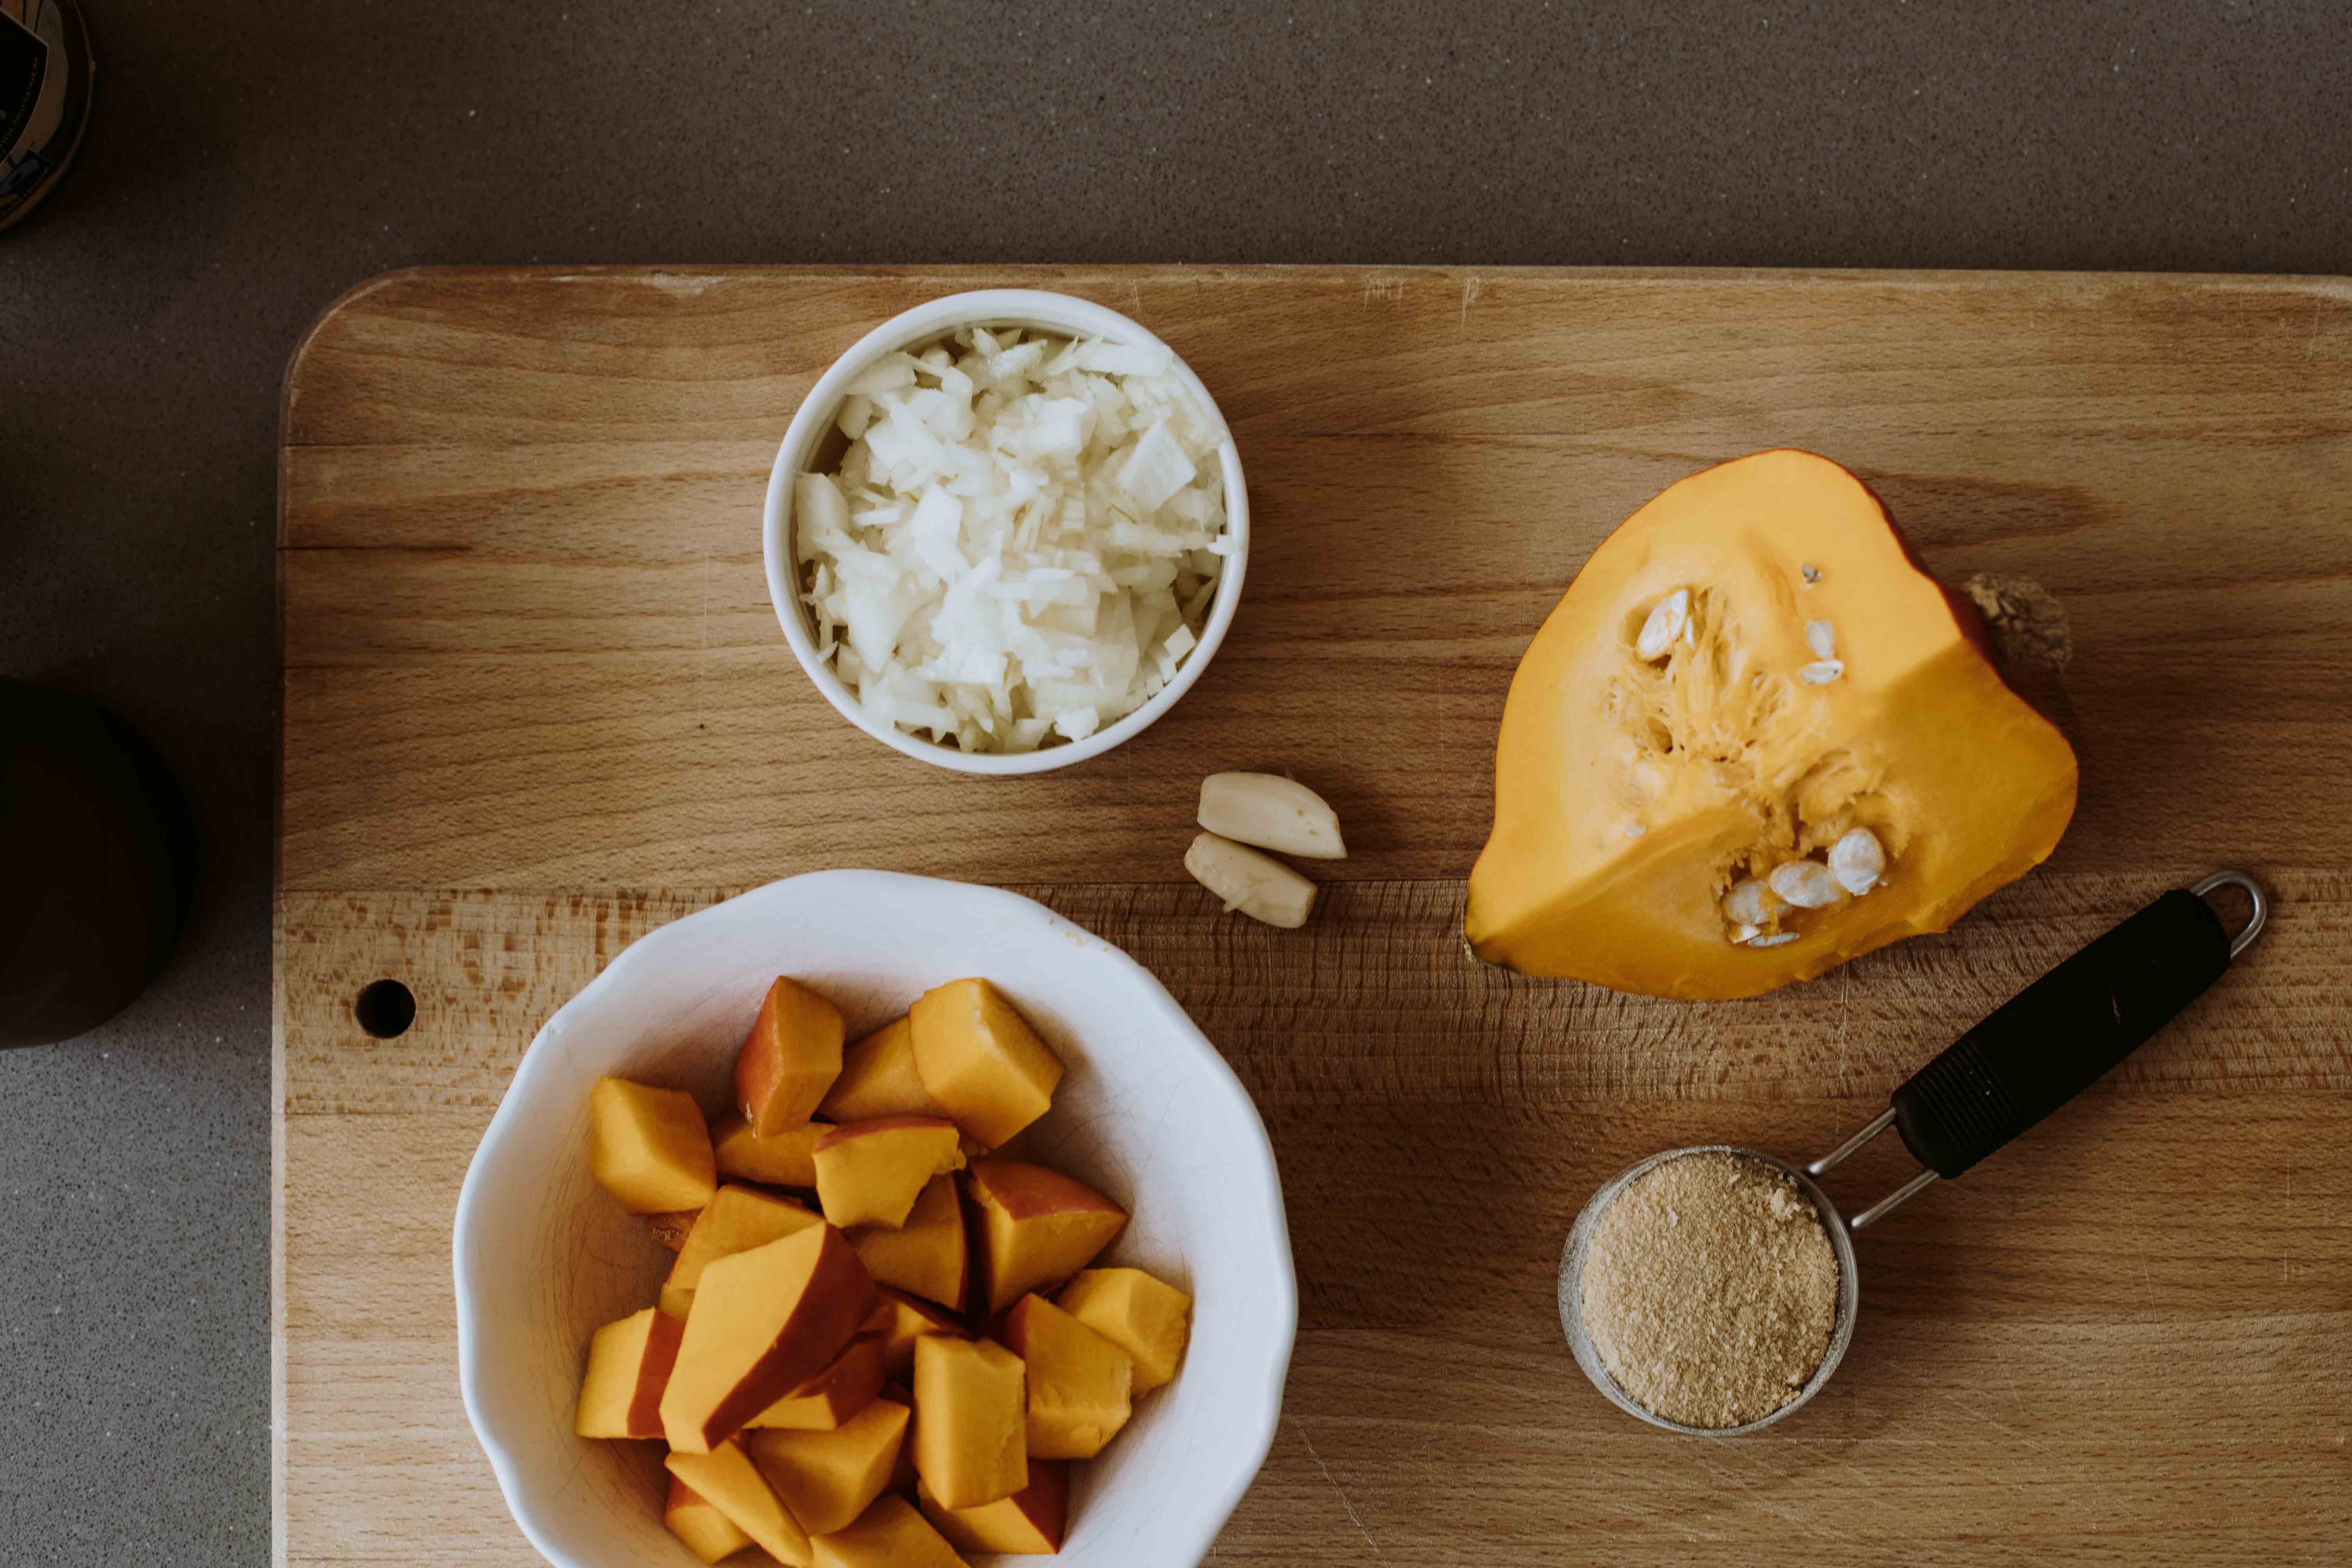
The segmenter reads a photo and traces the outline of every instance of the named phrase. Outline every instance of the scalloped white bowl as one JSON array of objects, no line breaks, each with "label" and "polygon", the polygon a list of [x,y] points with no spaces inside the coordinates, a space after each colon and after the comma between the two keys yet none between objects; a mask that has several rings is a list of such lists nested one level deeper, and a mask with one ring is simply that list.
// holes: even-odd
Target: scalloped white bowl
[{"label": "scalloped white bowl", "polygon": [[1296,1322],[1296,1288],[1273,1150],[1251,1100],[1221,1057],[1157,981],[1125,953],[1031,900],[999,889],[883,872],[832,870],[776,882],[650,932],[548,1020],[526,1054],[472,1162],[458,1201],[454,1243],[461,1389],[470,1420],[522,1532],[558,1568],[698,1568],[659,1517],[666,1483],[656,1444],[586,1441],[572,1435],[572,1406],[592,1331],[652,1302],[671,1257],[594,1184],[585,1163],[587,1092],[609,1073],[692,1089],[711,1111],[726,1101],[733,1056],[767,986],[780,972],[811,982],[843,1008],[853,1037],[900,1014],[927,987],[965,974],[985,975],[1007,992],[1068,1065],[1053,1109],[1031,1133],[1033,1157],[1095,1184],[1131,1208],[1132,1219],[1105,1259],[1145,1267],[1188,1289],[1196,1300],[1191,1351],[1176,1382],[1139,1401],[1131,1425],[1097,1460],[1076,1468],[1064,1568],[1189,1568],[1200,1562],[1261,1464],[1275,1433]]},{"label": "scalloped white bowl", "polygon": [[798,408],[780,445],[764,500],[762,554],[773,607],[794,657],[826,701],[858,729],[905,754],[953,771],[997,775],[1034,773],[1086,762],[1141,732],[1181,700],[1214,656],[1235,616],[1246,570],[1250,508],[1238,448],[1228,428],[1217,449],[1225,502],[1228,553],[1196,647],[1182,658],[1169,684],[1138,709],[1079,742],[1059,742],[1026,752],[972,752],[897,728],[870,715],[825,658],[820,658],[801,589],[793,538],[793,479],[809,468],[832,430],[851,383],[882,358],[936,341],[965,326],[1019,326],[1168,350],[1172,361],[1171,374],[1185,386],[1214,426],[1224,429],[1223,412],[1196,373],[1161,340],[1131,319],[1091,301],[1055,292],[1028,289],[988,289],[958,293],[926,301],[875,327],[820,377]]}]

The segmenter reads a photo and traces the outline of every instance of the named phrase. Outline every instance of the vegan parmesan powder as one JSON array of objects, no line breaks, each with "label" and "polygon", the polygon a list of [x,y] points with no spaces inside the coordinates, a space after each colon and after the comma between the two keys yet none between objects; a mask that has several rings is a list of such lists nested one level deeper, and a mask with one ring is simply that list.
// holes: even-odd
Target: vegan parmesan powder
[{"label": "vegan parmesan powder", "polygon": [[1762,1419],[1799,1395],[1827,1353],[1835,1323],[1840,1282],[1835,1256],[1814,1205],[1785,1175],[1745,1156],[1713,1151],[1679,1155],[1648,1169],[1620,1191],[1592,1229],[1580,1277],[1584,1328],[1608,1372],[1628,1396],[1663,1417],[1693,1427],[1727,1428]]}]

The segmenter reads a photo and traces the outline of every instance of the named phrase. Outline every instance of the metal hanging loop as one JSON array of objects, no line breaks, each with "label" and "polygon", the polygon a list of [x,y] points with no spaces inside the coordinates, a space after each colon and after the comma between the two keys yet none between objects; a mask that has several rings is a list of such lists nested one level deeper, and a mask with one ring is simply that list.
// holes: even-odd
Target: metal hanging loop
[{"label": "metal hanging loop", "polygon": [[2251,875],[2241,870],[2225,869],[2208,876],[2191,886],[2189,891],[2202,899],[2214,889],[2225,886],[2238,888],[2251,901],[2251,914],[2246,923],[2231,940],[2229,952],[2233,960],[2262,933],[2267,924],[2270,904],[2267,893]]}]

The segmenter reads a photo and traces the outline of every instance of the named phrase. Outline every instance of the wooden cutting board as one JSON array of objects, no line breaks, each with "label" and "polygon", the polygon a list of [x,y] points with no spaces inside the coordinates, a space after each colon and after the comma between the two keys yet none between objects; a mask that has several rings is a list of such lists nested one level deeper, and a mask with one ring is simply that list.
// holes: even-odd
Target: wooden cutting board
[{"label": "wooden cutting board", "polygon": [[[1286,1178],[1303,1314],[1278,1442],[1216,1550],[1221,1563],[2339,1563],[2352,1540],[2352,289],[2341,280],[2100,276],[1151,268],[1118,269],[420,271],[375,279],[328,312],[289,371],[280,464],[284,741],[277,920],[276,1525],[282,1561],[530,1564],[459,1407],[448,1233],[461,1173],[524,1046],[551,1011],[648,928],[766,879],[834,865],[888,868],[1016,886],[1137,954],[1217,1040],[1262,1108]],[[1706,463],[1782,444],[1835,455],[1887,498],[1936,571],[2031,575],[2067,604],[2080,651],[2062,682],[2036,688],[2082,754],[2081,815],[2051,863],[1961,923],[1769,999],[1694,1006],[1517,979],[1469,963],[1455,939],[1465,873],[1486,831],[1493,731],[1517,656],[1590,549],[1649,494]],[[813,378],[871,324],[929,295],[998,283],[1054,287],[1125,310],[1167,337],[1221,399],[1247,466],[1256,531],[1240,619],[1194,691],[1148,734],[1096,763],[1028,781],[961,778],[889,752],[833,715],[791,660],[763,589],[759,507],[776,442]],[[1863,1235],[1864,1317],[1844,1369],[1811,1408],[1755,1439],[1678,1440],[1619,1415],[1575,1371],[1552,1306],[1559,1245],[1576,1208],[1604,1176],[1660,1146],[1731,1139],[1803,1159],[1833,1144],[1958,1030],[2156,892],[2221,864],[2252,868],[2277,891],[2274,928],[2180,1023],[2024,1142]],[[1202,771],[1291,769],[1335,801],[1352,847],[1307,930],[1284,934],[1221,915],[1180,868]],[[414,988],[415,1027],[378,1041],[354,1024],[354,994],[382,976]],[[1832,1187],[1867,1200],[1906,1172],[1884,1148]]]}]

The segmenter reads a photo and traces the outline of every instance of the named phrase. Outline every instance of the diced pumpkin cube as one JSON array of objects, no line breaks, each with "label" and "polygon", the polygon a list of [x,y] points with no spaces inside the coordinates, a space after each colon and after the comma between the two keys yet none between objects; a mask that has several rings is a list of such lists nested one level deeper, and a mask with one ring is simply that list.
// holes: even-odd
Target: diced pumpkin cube
[{"label": "diced pumpkin cube", "polygon": [[820,1216],[786,1199],[747,1187],[730,1184],[720,1187],[699,1215],[660,1293],[661,1310],[682,1321],[689,1316],[696,1286],[710,1263],[824,1223]]},{"label": "diced pumpkin cube", "polygon": [[766,1138],[755,1133],[739,1110],[713,1124],[712,1134],[717,1169],[722,1174],[765,1184],[807,1189],[816,1185],[813,1155],[816,1141],[832,1130],[830,1123],[811,1121],[786,1128]]},{"label": "diced pumpkin cube", "polygon": [[852,1243],[877,1284],[893,1287],[941,1304],[951,1310],[961,1310],[967,1300],[971,1269],[971,1252],[961,1202],[952,1175],[944,1173],[932,1177],[898,1228],[866,1227],[852,1235]]},{"label": "diced pumpkin cube", "polygon": [[904,1016],[862,1039],[845,1052],[841,1073],[817,1110],[835,1122],[848,1122],[897,1115],[941,1116],[946,1114],[924,1088],[915,1064],[911,1019]]},{"label": "diced pumpkin cube", "polygon": [[809,1121],[841,1069],[844,1022],[837,1009],[822,995],[790,977],[779,976],[770,989],[737,1058],[735,1074],[736,1100],[751,1130],[761,1137],[772,1137]]},{"label": "diced pumpkin cube", "polygon": [[966,1510],[948,1510],[919,1485],[919,1498],[923,1512],[951,1544],[964,1552],[1013,1554],[1054,1554],[1060,1550],[1066,1530],[1068,1465],[1061,1460],[1033,1459],[1029,1464],[1030,1481],[1022,1490],[998,1501]]},{"label": "diced pumpkin cube", "polygon": [[1028,1415],[1024,1438],[1030,1457],[1050,1459],[1093,1458],[1124,1426],[1131,1414],[1132,1362],[1128,1353],[1043,1297],[1026,1294],[1006,1313],[999,1333],[1006,1346],[1024,1360]]},{"label": "diced pumpkin cube", "polygon": [[1061,1283],[1085,1268],[1126,1225],[1127,1212],[1085,1184],[1040,1166],[998,1157],[972,1163],[968,1186],[979,1213],[989,1311],[999,1311],[1031,1290]]},{"label": "diced pumpkin cube", "polygon": [[748,1434],[744,1441],[751,1457],[797,1521],[814,1536],[847,1528],[888,1488],[906,1435],[911,1410],[904,1404],[877,1398],[836,1429],[822,1431],[761,1429]]},{"label": "diced pumpkin cube", "polygon": [[1075,1276],[1056,1298],[1058,1306],[1127,1352],[1134,1362],[1134,1393],[1139,1395],[1170,1383],[1180,1369],[1188,1342],[1192,1300],[1188,1295],[1140,1269],[1127,1268],[1087,1269]]},{"label": "diced pumpkin cube", "polygon": [[838,1226],[872,1226],[897,1228],[904,1225],[919,1196],[935,1175],[962,1168],[964,1162],[956,1124],[942,1119],[898,1116],[839,1125],[818,1140],[814,1155],[819,1197],[827,1220]]},{"label": "diced pumpkin cube", "polygon": [[740,1445],[730,1440],[705,1453],[670,1452],[664,1462],[670,1474],[720,1513],[755,1544],[792,1568],[811,1568],[815,1559],[807,1534],[793,1519]]},{"label": "diced pumpkin cube", "polygon": [[1061,1061],[995,986],[982,978],[956,979],[924,994],[909,1010],[912,1052],[922,1087],[957,1125],[985,1147],[998,1148],[1046,1111],[1064,1069]]},{"label": "diced pumpkin cube", "polygon": [[775,1402],[747,1424],[752,1429],[829,1430],[840,1427],[875,1399],[887,1376],[885,1343],[881,1336],[863,1333],[850,1342],[838,1358],[803,1387]]},{"label": "diced pumpkin cube", "polygon": [[926,1336],[917,1341],[914,1390],[916,1410],[915,1464],[921,1479],[946,1507],[973,1508],[1013,1494],[1027,1484],[1023,1363],[1007,1349],[992,1342]]},{"label": "diced pumpkin cube", "polygon": [[589,1161],[592,1173],[607,1192],[634,1214],[655,1214],[700,1208],[708,1202],[716,1187],[715,1163],[706,1124],[695,1100],[684,1093],[609,1077],[599,1079],[590,1091]]},{"label": "diced pumpkin cube", "polygon": [[672,1532],[688,1545],[705,1563],[714,1563],[753,1544],[751,1538],[676,1475],[671,1475],[664,1521]]},{"label": "diced pumpkin cube", "polygon": [[869,1320],[868,1331],[878,1331],[883,1342],[887,1376],[902,1381],[911,1378],[917,1339],[936,1333],[956,1338],[971,1338],[961,1321],[945,1309],[887,1287],[880,1289],[877,1320]]},{"label": "diced pumpkin cube", "polygon": [[575,1416],[575,1434],[591,1438],[658,1438],[665,1435],[658,1406],[677,1354],[684,1325],[677,1319],[652,1308],[601,1327],[593,1337]]},{"label": "diced pumpkin cube", "polygon": [[660,1409],[666,1435],[673,1449],[700,1454],[731,1436],[779,1400],[809,1384],[841,1354],[872,1311],[875,1287],[845,1239],[830,1226],[818,1226],[711,1263],[703,1273]]},{"label": "diced pumpkin cube", "polygon": [[964,1568],[962,1560],[942,1536],[906,1500],[890,1494],[878,1498],[860,1519],[847,1529],[814,1538],[816,1568]]}]

